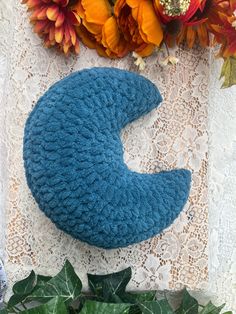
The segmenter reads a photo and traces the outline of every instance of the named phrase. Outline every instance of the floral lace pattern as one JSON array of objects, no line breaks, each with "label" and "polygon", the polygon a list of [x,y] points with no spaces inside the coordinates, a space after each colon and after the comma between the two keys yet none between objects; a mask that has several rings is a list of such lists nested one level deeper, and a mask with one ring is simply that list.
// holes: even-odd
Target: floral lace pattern
[{"label": "floral lace pattern", "polygon": [[217,62],[213,59],[211,63],[209,105],[209,158],[209,246],[209,284],[207,292],[203,302],[207,299],[211,298],[213,302],[222,303],[226,303],[224,310],[232,311],[236,313],[236,260],[236,213],[235,209],[236,205],[236,140],[236,86],[224,90],[220,89],[221,83],[218,79],[222,62]]},{"label": "floral lace pattern", "polygon": [[7,153],[5,164],[7,169],[7,197],[4,215],[6,220],[5,265],[10,284],[26,275],[33,268],[40,273],[55,274],[67,258],[71,261],[86,287],[86,273],[105,273],[122,269],[131,265],[133,270],[133,280],[128,288],[137,290],[156,289],[178,289],[184,286],[194,289],[206,287],[208,274],[208,254],[207,250],[208,236],[207,203],[207,164],[208,160],[207,131],[208,81],[209,64],[208,59],[208,52],[198,48],[192,51],[179,49],[172,53],[181,61],[175,66],[162,68],[156,60],[165,56],[155,55],[149,58],[146,67],[142,74],[150,79],[159,87],[164,99],[162,106],[124,129],[122,135],[125,150],[124,159],[130,168],[139,172],[153,173],[158,171],[182,167],[190,169],[193,174],[193,179],[190,198],[183,212],[170,228],[157,237],[123,249],[107,250],[95,248],[74,239],[58,230],[39,210],[29,191],[25,179],[22,158],[22,141],[25,120],[38,99],[50,85],[73,71],[94,66],[113,66],[137,72],[132,57],[114,61],[98,57],[94,51],[81,47],[81,53],[79,57],[66,58],[43,48],[39,38],[33,34],[25,7],[12,0],[14,32],[6,37],[5,46],[6,50],[10,37],[12,44],[9,71],[9,79],[6,85],[7,95],[3,101],[3,107],[5,123],[5,132],[1,140],[6,145]]}]

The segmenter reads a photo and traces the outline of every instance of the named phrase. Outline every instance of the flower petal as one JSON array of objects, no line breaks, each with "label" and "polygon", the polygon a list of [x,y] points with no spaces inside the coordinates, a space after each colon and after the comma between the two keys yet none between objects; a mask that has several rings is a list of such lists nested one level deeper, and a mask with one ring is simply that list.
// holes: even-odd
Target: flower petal
[{"label": "flower petal", "polygon": [[47,14],[48,19],[52,21],[56,21],[59,14],[59,7],[57,5],[53,5],[53,6],[48,7],[46,14]]},{"label": "flower petal", "polygon": [[85,18],[85,11],[81,3],[81,1],[79,1],[72,7],[72,11],[79,15],[81,18]]},{"label": "flower petal", "polygon": [[121,11],[126,4],[126,0],[118,0],[115,2],[114,9],[114,13],[116,17],[119,17]]},{"label": "flower petal", "polygon": [[44,29],[45,31],[45,29],[49,23],[48,20],[44,20],[42,21],[37,21],[34,26],[34,31],[37,33],[41,33]]},{"label": "flower petal", "polygon": [[93,23],[88,23],[85,19],[82,21],[83,25],[87,28],[87,30],[93,34],[101,34],[102,30],[102,25],[98,25]]},{"label": "flower petal", "polygon": [[30,21],[35,21],[40,19],[38,19],[38,15],[41,11],[41,8],[36,9],[36,7],[34,11],[33,9],[31,16],[30,17]]},{"label": "flower petal", "polygon": [[191,0],[190,3],[189,7],[187,11],[184,15],[181,16],[181,20],[184,22],[186,22],[192,18],[192,17],[196,12],[201,5],[203,1],[201,0]]},{"label": "flower petal", "polygon": [[70,34],[69,27],[66,23],[65,25],[64,32],[64,42],[66,43],[70,42],[71,39]]},{"label": "flower petal", "polygon": [[69,30],[71,41],[73,45],[74,46],[75,46],[77,37],[76,38],[76,33],[73,27],[69,27]]},{"label": "flower petal", "polygon": [[140,0],[126,0],[127,4],[132,8],[138,7],[140,3]]},{"label": "flower petal", "polygon": [[65,18],[65,14],[64,16],[63,12],[60,12],[57,17],[55,24],[55,28],[56,26],[57,28],[61,26],[62,26],[62,23],[63,25]]},{"label": "flower petal", "polygon": [[70,0],[53,0],[53,2],[58,4],[59,5],[63,7],[66,7],[68,5],[69,1]]},{"label": "flower petal", "polygon": [[102,42],[105,47],[109,48],[113,53],[117,54],[117,56],[121,57],[128,53],[128,45],[126,41],[122,38],[115,18],[114,16],[108,19],[104,25],[102,31]]},{"label": "flower petal", "polygon": [[205,48],[205,47],[209,46],[209,34],[207,30],[205,25],[201,24],[197,27],[197,32],[199,40],[201,46]]},{"label": "flower petal", "polygon": [[26,3],[29,9],[31,9],[37,6],[42,4],[41,0],[23,0],[22,3],[23,4],[25,4]]},{"label": "flower petal", "polygon": [[81,3],[85,11],[85,14],[86,20],[88,23],[92,23],[100,25],[103,25],[106,21],[111,15],[112,14],[111,7],[108,0],[98,0],[94,1],[88,0],[81,0]]},{"label": "flower petal", "polygon": [[68,54],[69,50],[72,45],[71,46],[71,42],[67,42],[69,43],[63,43],[62,48],[63,48],[63,52],[65,53],[66,56]]},{"label": "flower petal", "polygon": [[49,34],[49,40],[51,41],[55,40],[55,28],[53,25],[50,29]]},{"label": "flower petal", "polygon": [[39,20],[43,20],[47,18],[46,11],[47,13],[47,7],[42,7],[38,13],[37,15],[37,19]]},{"label": "flower petal", "polygon": [[79,13],[78,15],[76,11],[72,11],[71,14],[72,12],[74,16],[74,20],[73,25],[78,25],[76,26],[80,25],[81,21],[81,19],[79,15]]},{"label": "flower petal", "polygon": [[77,40],[74,47],[74,50],[76,54],[79,54],[80,50],[79,41]]},{"label": "flower petal", "polygon": [[66,17],[65,17],[68,22],[73,25],[79,26],[80,24],[81,19],[80,18],[77,14],[76,12],[72,11],[67,11],[66,13]]},{"label": "flower petal", "polygon": [[159,46],[163,39],[163,33],[161,25],[155,13],[154,8],[151,1],[142,1],[140,4],[138,17],[140,17],[138,21],[139,26],[142,31],[142,33],[146,35],[145,38],[147,43],[151,43]]},{"label": "flower petal", "polygon": [[141,57],[145,57],[150,56],[153,52],[155,48],[155,45],[151,44],[148,44],[144,43],[144,44],[140,46],[136,49],[135,48],[135,52],[137,52],[140,56]]},{"label": "flower petal", "polygon": [[232,12],[235,12],[236,10],[236,0],[229,0],[230,2],[230,7]]},{"label": "flower petal", "polygon": [[195,40],[196,36],[196,32],[193,28],[192,26],[189,26],[187,29],[186,39],[188,44],[188,47],[191,48],[193,47]]},{"label": "flower petal", "polygon": [[55,39],[57,43],[61,43],[63,38],[64,32],[64,28],[62,27],[58,27],[60,28],[55,28]]}]

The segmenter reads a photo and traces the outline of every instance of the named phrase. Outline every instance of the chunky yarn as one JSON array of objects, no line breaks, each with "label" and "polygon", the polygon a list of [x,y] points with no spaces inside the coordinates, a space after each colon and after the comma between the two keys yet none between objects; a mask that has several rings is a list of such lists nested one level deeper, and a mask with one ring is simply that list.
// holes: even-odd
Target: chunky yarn
[{"label": "chunky yarn", "polygon": [[106,248],[112,248],[123,247],[153,237],[171,224],[179,214],[187,200],[189,193],[191,177],[189,170],[175,170],[152,174],[142,174],[129,170],[123,159],[123,148],[120,136],[121,129],[126,125],[159,105],[162,99],[158,90],[154,84],[142,76],[129,72],[112,68],[94,68],[71,74],[51,87],[40,99],[28,118],[25,128],[23,156],[27,181],[32,193],[40,208],[58,227],[72,236],[95,246]]}]

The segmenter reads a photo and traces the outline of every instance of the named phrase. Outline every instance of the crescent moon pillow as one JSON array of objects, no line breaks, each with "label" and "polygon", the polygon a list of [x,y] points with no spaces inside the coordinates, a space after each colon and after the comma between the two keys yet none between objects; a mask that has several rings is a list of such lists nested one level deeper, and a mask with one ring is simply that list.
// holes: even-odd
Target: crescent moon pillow
[{"label": "crescent moon pillow", "polygon": [[174,221],[183,208],[188,198],[190,188],[191,176],[190,171],[183,169],[179,169],[152,174],[141,174],[130,170],[124,162],[123,157],[123,147],[120,137],[121,130],[129,123],[159,106],[162,98],[157,88],[151,81],[137,74],[113,68],[92,68],[72,74],[55,84],[41,97],[28,118],[25,127],[23,154],[26,177],[30,189],[39,207],[56,225],[60,229],[74,237],[97,247],[110,248],[124,247],[147,239],[160,233]]}]

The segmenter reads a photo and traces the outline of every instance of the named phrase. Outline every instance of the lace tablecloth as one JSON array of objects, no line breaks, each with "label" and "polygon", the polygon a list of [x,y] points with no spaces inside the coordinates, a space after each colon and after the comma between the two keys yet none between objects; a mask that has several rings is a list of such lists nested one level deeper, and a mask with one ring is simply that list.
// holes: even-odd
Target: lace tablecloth
[{"label": "lace tablecloth", "polygon": [[98,57],[95,52],[82,47],[80,57],[66,58],[43,48],[39,39],[33,33],[28,21],[25,7],[12,1],[14,28],[12,40],[13,46],[9,52],[11,57],[8,70],[9,80],[6,86],[7,94],[4,99],[5,131],[2,139],[7,147],[6,165],[8,178],[7,185],[7,199],[5,208],[6,226],[6,268],[10,283],[22,277],[32,268],[39,272],[56,273],[67,257],[74,265],[86,287],[86,272],[105,273],[118,270],[131,265],[133,269],[133,278],[129,289],[178,289],[185,285],[192,289],[201,288],[206,285],[207,275],[207,182],[206,178],[207,166],[207,127],[208,52],[198,49],[192,51],[176,50],[175,55],[181,60],[177,66],[163,68],[158,63],[156,54],[150,58],[143,74],[157,84],[165,100],[161,108],[154,111],[126,128],[122,135],[125,148],[125,160],[130,168],[137,171],[151,173],[165,169],[186,167],[193,172],[193,181],[189,202],[184,210],[173,226],[158,237],[127,248],[107,251],[89,246],[76,240],[58,230],[38,209],[26,184],[22,162],[22,139],[25,120],[37,100],[51,84],[71,72],[82,68],[94,66],[114,66],[136,71],[133,58],[129,56],[123,60],[113,61]]},{"label": "lace tablecloth", "polygon": [[[136,71],[131,57],[116,62],[100,58],[93,51],[83,48],[79,58],[65,58],[43,48],[28,23],[26,9],[15,0],[0,4],[1,24],[1,32],[0,64],[1,70],[0,83],[4,86],[1,98],[2,109],[0,117],[1,139],[1,199],[1,247],[6,246],[3,255],[10,283],[21,278],[33,268],[40,272],[54,274],[60,268],[65,258],[69,258],[86,285],[86,272],[111,272],[132,264],[134,275],[130,289],[179,289],[183,284],[193,289],[207,287],[208,260],[207,255],[208,232],[207,211],[207,124],[209,52],[198,49],[191,51],[176,50],[175,55],[181,60],[176,67],[163,68],[158,64],[156,55],[149,58],[146,69],[142,74],[157,84],[165,99],[162,107],[129,126],[122,134],[125,148],[125,160],[131,169],[143,172],[155,172],[166,168],[187,167],[193,171],[193,185],[190,200],[185,209],[173,226],[164,232],[161,236],[126,249],[107,251],[94,248],[75,240],[57,230],[52,224],[37,208],[26,185],[22,164],[22,138],[25,119],[40,95],[54,82],[73,71],[92,66],[114,66]],[[215,80],[212,80],[210,92],[210,174],[209,178],[210,188],[210,286],[218,301],[227,300],[230,309],[233,305],[233,295],[225,292],[235,289],[235,264],[229,262],[233,257],[235,245],[232,241],[235,235],[232,227],[235,222],[235,215],[232,209],[234,197],[233,192],[233,175],[232,163],[234,146],[231,137],[236,131],[224,129],[223,121],[227,121],[233,130],[233,119],[236,110],[232,110],[232,103],[227,103],[229,111],[223,113],[219,102],[214,103],[222,93],[216,93]],[[226,274],[229,268],[233,274]],[[225,161],[220,164],[221,158]]]}]

